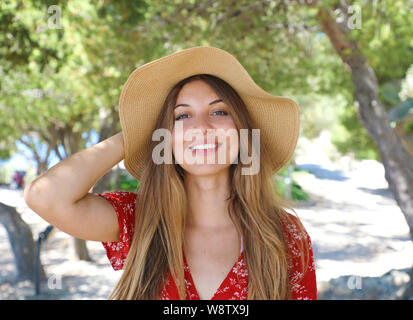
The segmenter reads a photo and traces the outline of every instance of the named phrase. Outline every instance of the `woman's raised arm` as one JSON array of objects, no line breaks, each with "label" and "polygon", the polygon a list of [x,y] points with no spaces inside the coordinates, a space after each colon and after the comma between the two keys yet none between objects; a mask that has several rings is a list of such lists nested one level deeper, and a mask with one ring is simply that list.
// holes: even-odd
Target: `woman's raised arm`
[{"label": "woman's raised arm", "polygon": [[25,187],[24,198],[28,206],[41,217],[61,230],[78,238],[87,240],[102,241],[117,241],[119,237],[119,227],[116,212],[112,205],[106,199],[88,192],[100,178],[124,158],[124,148],[122,131],[88,148],[78,152],[60,162],[45,172]]}]

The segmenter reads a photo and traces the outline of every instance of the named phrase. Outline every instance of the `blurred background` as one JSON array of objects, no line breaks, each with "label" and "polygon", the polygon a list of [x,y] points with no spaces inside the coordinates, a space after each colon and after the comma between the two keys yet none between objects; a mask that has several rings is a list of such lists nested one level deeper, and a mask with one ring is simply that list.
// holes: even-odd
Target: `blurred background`
[{"label": "blurred background", "polygon": [[[123,271],[113,271],[99,242],[81,241],[51,227],[24,204],[23,187],[58,162],[119,132],[118,101],[122,87],[130,73],[142,64],[191,46],[208,45],[226,49],[239,60],[259,86],[274,95],[288,96],[296,100],[300,108],[301,126],[297,149],[291,161],[274,176],[278,192],[292,203],[312,239],[316,263],[318,294],[320,299],[412,299],[413,232],[413,40],[413,0],[319,1],[315,0],[233,1],[200,0],[142,1],[110,0],[36,1],[1,0],[0,5],[0,299],[106,299]],[[93,192],[135,190],[140,184],[125,170],[122,161],[94,185]]]}]

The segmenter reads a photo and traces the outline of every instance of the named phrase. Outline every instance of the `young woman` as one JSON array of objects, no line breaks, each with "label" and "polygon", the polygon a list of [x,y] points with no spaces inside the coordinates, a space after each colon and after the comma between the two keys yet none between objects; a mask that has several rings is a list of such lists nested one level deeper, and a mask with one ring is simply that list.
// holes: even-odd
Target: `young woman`
[{"label": "young woman", "polygon": [[[298,107],[288,98],[272,96],[258,87],[238,61],[228,53],[215,47],[193,47],[143,65],[132,73],[122,91],[119,108],[122,132],[64,160],[33,181],[25,190],[25,200],[31,208],[46,220],[60,229],[79,238],[102,242],[114,270],[125,270],[110,299],[316,299],[315,268],[310,238],[298,218],[285,210],[292,208],[277,196],[272,177],[291,157],[297,143],[299,124]],[[103,175],[123,158],[126,169],[141,183],[137,192],[118,191],[97,194],[87,193]],[[254,138],[252,129],[259,129],[259,139]],[[159,138],[159,130],[163,130],[163,140]]]}]

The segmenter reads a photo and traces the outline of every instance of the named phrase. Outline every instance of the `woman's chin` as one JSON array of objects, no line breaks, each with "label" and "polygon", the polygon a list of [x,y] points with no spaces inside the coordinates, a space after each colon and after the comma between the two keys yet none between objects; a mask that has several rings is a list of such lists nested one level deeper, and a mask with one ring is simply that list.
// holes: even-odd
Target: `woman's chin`
[{"label": "woman's chin", "polygon": [[193,165],[188,165],[182,166],[186,173],[196,176],[207,176],[216,175],[221,173],[224,171],[229,170],[229,169],[231,165],[229,164],[195,164]]}]

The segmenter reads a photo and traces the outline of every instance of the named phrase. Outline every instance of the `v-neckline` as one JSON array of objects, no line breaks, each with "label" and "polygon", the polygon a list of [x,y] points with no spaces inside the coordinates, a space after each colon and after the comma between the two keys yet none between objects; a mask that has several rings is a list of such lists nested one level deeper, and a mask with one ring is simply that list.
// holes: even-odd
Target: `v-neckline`
[{"label": "v-neckline", "polygon": [[[229,271],[224,279],[216,290],[212,297],[207,300],[213,300],[217,293],[221,290],[228,278],[241,260],[243,255],[244,255],[244,251],[241,244],[241,252],[239,255],[237,260],[233,265]],[[196,295],[196,300],[200,300],[200,297],[198,292],[194,281],[188,264],[185,255],[183,247],[182,249],[184,264],[185,268],[187,269],[188,273],[189,280],[194,288],[194,291]],[[241,242],[242,244],[242,240],[241,238]]]}]

